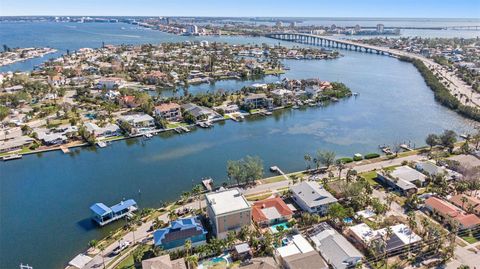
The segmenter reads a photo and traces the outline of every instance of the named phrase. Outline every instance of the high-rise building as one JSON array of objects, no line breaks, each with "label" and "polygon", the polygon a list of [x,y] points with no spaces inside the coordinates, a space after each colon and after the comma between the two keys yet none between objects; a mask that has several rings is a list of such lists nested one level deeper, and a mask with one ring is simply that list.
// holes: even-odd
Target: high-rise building
[{"label": "high-rise building", "polygon": [[377,32],[382,33],[384,32],[384,25],[382,24],[377,24]]},{"label": "high-rise building", "polygon": [[186,30],[187,34],[194,35],[198,34],[198,27],[195,25],[187,25]]}]

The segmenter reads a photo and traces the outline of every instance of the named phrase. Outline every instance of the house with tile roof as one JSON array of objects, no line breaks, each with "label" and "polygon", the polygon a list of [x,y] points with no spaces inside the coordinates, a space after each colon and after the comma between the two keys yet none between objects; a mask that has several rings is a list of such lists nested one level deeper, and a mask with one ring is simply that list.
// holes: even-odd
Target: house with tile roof
[{"label": "house with tile roof", "polygon": [[466,214],[463,210],[448,202],[444,200],[437,197],[432,196],[427,199],[424,204],[425,208],[432,213],[438,215],[444,222],[450,218],[458,222],[460,226],[460,229],[470,229],[476,227],[480,224],[480,218],[473,214]]},{"label": "house with tile roof", "polygon": [[257,223],[260,226],[268,226],[274,224],[288,221],[292,218],[293,212],[283,200],[279,197],[275,197],[255,202],[252,207],[252,215],[253,221]]},{"label": "house with tile roof", "polygon": [[449,200],[450,202],[468,212],[473,213],[477,215],[480,215],[480,199],[477,198],[466,194],[457,194],[459,195],[452,196]]}]

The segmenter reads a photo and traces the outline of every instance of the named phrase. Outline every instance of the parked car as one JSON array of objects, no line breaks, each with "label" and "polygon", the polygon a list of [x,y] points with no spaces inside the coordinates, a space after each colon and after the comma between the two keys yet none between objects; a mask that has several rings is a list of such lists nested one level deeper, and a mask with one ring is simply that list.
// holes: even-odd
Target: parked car
[{"label": "parked car", "polygon": [[113,255],[117,255],[119,254],[124,250],[128,248],[131,244],[131,242],[127,241],[121,241],[117,247],[112,251]]}]

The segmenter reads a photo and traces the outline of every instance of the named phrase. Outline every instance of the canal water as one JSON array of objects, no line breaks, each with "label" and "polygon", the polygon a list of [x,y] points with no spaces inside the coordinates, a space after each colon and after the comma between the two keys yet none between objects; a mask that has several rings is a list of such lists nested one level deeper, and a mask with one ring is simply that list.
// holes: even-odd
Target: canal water
[{"label": "canal water", "polygon": [[[426,134],[452,129],[460,133],[471,131],[474,124],[435,102],[432,92],[412,65],[389,57],[344,51],[344,57],[329,61],[285,61],[291,69],[285,76],[292,78],[308,78],[315,77],[326,80],[343,82],[360,95],[328,106],[278,112],[270,117],[250,118],[241,123],[229,122],[221,123],[210,129],[199,129],[187,134],[163,134],[146,141],[135,139],[116,142],[103,149],[84,148],[76,149],[70,154],[64,154],[59,151],[27,156],[20,160],[0,164],[0,268],[16,268],[21,262],[30,264],[35,268],[61,268],[78,253],[85,249],[89,241],[106,235],[116,225],[99,229],[90,221],[89,206],[97,201],[112,205],[123,199],[135,198],[141,207],[156,207],[167,201],[171,201],[200,181],[202,177],[213,177],[218,184],[226,179],[225,167],[227,160],[241,158],[247,155],[259,155],[264,161],[265,168],[276,165],[286,172],[304,169],[303,155],[320,149],[336,151],[337,156],[351,156],[355,153],[366,153],[378,151],[378,145],[408,141],[418,146],[423,145]],[[38,24],[10,26],[8,32],[1,26],[0,39],[14,46],[50,46],[65,51],[87,46],[98,47],[103,40],[107,43],[152,43],[176,41],[184,38],[147,30],[132,28],[120,29],[118,24],[90,24],[69,26],[62,31],[67,25],[42,23]],[[202,85],[190,90],[198,92],[223,88],[235,89],[248,82],[225,81],[212,86]],[[262,38],[225,38],[217,39],[209,37],[210,41],[226,41],[234,43],[273,42]],[[277,79],[270,76],[267,80]]]}]

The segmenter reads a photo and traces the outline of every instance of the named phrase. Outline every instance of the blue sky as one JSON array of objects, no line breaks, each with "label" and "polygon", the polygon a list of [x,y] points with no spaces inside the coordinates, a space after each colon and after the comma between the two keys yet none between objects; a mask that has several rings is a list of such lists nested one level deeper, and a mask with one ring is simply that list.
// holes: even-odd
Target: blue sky
[{"label": "blue sky", "polygon": [[407,17],[412,18],[416,17],[429,18],[480,18],[480,0],[331,0],[327,1],[322,0],[215,0],[0,0],[0,16],[27,15],[110,15],[118,16],[123,15],[164,16],[247,16],[270,17]]}]

